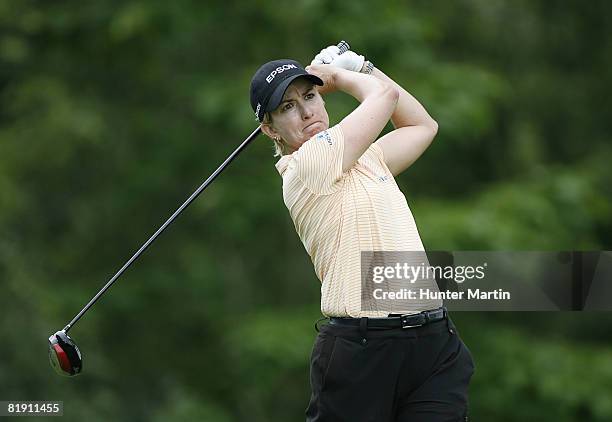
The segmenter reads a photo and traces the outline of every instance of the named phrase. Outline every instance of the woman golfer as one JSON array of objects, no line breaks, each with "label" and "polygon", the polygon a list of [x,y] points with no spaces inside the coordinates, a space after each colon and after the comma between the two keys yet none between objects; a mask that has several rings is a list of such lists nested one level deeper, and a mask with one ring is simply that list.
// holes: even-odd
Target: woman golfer
[{"label": "woman golfer", "polygon": [[[330,46],[321,51],[306,70],[296,61],[286,59],[269,62],[260,67],[251,81],[251,104],[264,133],[274,141],[279,159],[276,166],[282,178],[283,198],[302,242],[312,261],[321,285],[321,311],[331,322],[322,327],[316,339],[310,362],[311,399],[306,410],[307,422],[385,422],[390,421],[430,422],[467,420],[468,387],[474,368],[472,357],[461,339],[440,300],[416,298],[395,307],[387,302],[362,307],[362,253],[376,251],[424,251],[416,225],[405,198],[394,179],[414,162],[431,143],[437,132],[437,124],[414,97],[361,56],[351,51],[341,54],[337,46]],[[337,90],[353,96],[360,104],[337,124],[331,128],[322,94]],[[416,287],[437,291],[435,280],[416,280]],[[378,138],[390,118],[396,129]]]}]

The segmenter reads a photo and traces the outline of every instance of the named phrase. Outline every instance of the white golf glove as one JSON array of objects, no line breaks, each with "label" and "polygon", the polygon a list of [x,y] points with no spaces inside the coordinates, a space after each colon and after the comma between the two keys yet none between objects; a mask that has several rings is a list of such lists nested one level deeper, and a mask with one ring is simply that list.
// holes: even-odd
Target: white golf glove
[{"label": "white golf glove", "polygon": [[337,46],[333,45],[324,49],[318,54],[314,58],[310,64],[313,65],[330,64],[347,70],[359,72],[362,70],[365,60],[364,56],[359,55],[352,51],[347,51],[342,54]]}]

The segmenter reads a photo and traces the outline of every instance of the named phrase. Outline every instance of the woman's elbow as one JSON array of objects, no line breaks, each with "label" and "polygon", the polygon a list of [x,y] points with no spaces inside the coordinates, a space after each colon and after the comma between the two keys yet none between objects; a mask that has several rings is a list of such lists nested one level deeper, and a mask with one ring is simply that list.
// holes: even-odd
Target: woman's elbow
[{"label": "woman's elbow", "polygon": [[392,104],[395,105],[398,103],[400,95],[400,91],[394,86],[390,84],[386,83],[385,82],[384,91],[384,92],[387,97]]},{"label": "woman's elbow", "polygon": [[435,138],[438,132],[439,127],[438,122],[432,119],[430,124],[429,127],[432,132],[432,140]]},{"label": "woman's elbow", "polygon": [[395,86],[391,84],[381,80],[377,80],[377,85],[376,89],[372,94],[383,99],[387,102],[395,106],[399,100],[400,94],[399,90]]}]

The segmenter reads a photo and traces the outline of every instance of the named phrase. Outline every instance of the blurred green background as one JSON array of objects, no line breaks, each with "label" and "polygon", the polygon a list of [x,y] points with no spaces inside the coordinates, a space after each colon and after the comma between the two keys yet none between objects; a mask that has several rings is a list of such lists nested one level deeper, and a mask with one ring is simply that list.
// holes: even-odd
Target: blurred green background
[{"label": "blurred green background", "polygon": [[[612,3],[606,1],[484,0],[441,1],[333,2],[318,0],[230,2],[150,1],[21,1],[0,1],[0,335],[0,400],[64,400],[66,421],[301,421],[309,398],[308,365],[319,308],[319,284],[282,201],[280,178],[275,169],[272,142],[263,137],[254,142],[70,332],[84,352],[84,374],[71,380],[56,376],[47,361],[47,336],[62,328],[136,249],[256,126],[248,99],[249,78],[262,62],[287,56],[307,64],[318,50],[343,38],[421,100],[440,126],[439,135],[424,156],[397,180],[411,207],[428,250],[612,250],[611,109],[612,69]],[[570,313],[454,313],[454,319],[477,364],[470,392],[472,421],[612,421],[612,317],[605,313]],[[336,92],[326,99],[332,125],[355,106],[354,100]]]}]

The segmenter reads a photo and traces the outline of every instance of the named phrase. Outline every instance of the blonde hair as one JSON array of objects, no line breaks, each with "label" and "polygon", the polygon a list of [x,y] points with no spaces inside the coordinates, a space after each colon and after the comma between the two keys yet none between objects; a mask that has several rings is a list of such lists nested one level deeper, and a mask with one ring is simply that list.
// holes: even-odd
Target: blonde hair
[{"label": "blonde hair", "polygon": [[[286,145],[283,139],[281,138],[277,139],[273,138],[272,139],[274,143],[274,148],[275,150],[274,157],[284,155]],[[270,113],[266,112],[264,115],[262,123],[270,125],[272,124],[272,117]]]}]

